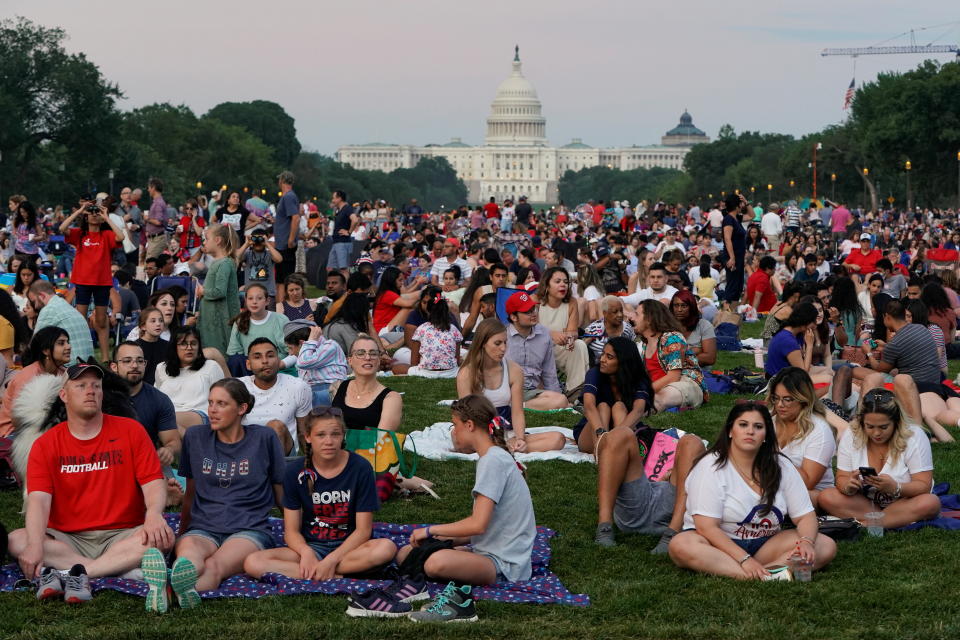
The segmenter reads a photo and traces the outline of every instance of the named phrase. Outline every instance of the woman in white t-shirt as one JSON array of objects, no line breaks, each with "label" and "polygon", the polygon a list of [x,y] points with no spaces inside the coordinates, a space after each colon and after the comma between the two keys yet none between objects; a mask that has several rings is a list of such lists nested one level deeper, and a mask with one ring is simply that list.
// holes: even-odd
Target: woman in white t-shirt
[{"label": "woman in white t-shirt", "polygon": [[155,387],[169,397],[174,406],[177,423],[182,436],[188,427],[210,424],[207,412],[209,391],[212,384],[225,377],[223,369],[218,363],[205,357],[198,328],[191,326],[185,326],[176,331],[168,348],[166,361],[157,365],[155,372]]},{"label": "woman in white t-shirt", "polygon": [[[758,401],[734,405],[716,442],[693,467],[686,480],[687,497],[683,531],[675,536],[669,546],[669,555],[678,566],[705,573],[739,579],[782,579],[786,572],[780,572],[774,578],[766,567],[784,564],[797,547],[814,570],[824,567],[836,554],[836,546],[832,539],[818,535],[818,521],[801,476],[789,459],[779,453],[773,421],[767,407]],[[782,523],[788,515],[795,524],[797,529],[783,530]]]},{"label": "woman in white t-shirt", "polygon": [[933,462],[929,439],[919,427],[907,424],[902,410],[893,392],[878,387],[865,393],[858,417],[840,440],[837,453],[836,486],[822,491],[819,504],[829,514],[839,517],[851,517],[863,521],[867,512],[884,511],[883,526],[888,529],[901,527],[914,522],[938,517],[941,507],[939,498],[931,493],[933,482]]},{"label": "woman in white t-shirt", "polygon": [[781,453],[791,461],[800,473],[814,508],[818,505],[820,492],[834,485],[834,476],[832,468],[832,459],[836,450],[836,440],[826,418],[826,413],[816,396],[811,378],[804,370],[796,367],[786,367],[779,372],[769,381],[767,401],[773,414],[778,443]]}]

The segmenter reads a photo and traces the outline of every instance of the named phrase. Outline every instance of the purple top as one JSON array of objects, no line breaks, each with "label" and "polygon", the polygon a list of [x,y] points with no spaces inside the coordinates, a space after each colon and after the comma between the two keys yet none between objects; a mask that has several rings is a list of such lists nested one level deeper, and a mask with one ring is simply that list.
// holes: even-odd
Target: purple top
[{"label": "purple top", "polygon": [[[159,220],[165,223],[167,206],[162,196],[159,194],[152,199],[147,218],[150,220]],[[165,225],[157,225],[147,221],[144,227],[148,236],[152,236],[156,234],[165,232]]]}]

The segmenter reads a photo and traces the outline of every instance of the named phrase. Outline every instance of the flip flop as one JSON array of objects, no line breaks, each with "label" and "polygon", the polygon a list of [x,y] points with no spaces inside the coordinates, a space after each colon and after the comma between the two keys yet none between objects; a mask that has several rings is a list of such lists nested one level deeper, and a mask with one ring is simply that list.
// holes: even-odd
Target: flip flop
[{"label": "flip flop", "polygon": [[157,548],[151,547],[145,551],[141,563],[141,568],[144,580],[149,587],[145,602],[145,610],[160,613],[167,613],[169,602],[167,591],[167,565],[163,554]]},{"label": "flip flop", "polygon": [[181,557],[176,560],[173,565],[171,571],[170,580],[172,588],[177,597],[179,605],[181,609],[190,609],[200,605],[201,601],[200,597],[196,589],[197,575],[197,570],[193,563],[188,559]]}]

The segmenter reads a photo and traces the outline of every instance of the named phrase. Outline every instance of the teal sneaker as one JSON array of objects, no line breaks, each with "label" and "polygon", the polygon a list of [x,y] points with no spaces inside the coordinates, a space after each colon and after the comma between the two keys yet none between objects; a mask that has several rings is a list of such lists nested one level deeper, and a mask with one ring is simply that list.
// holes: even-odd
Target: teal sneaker
[{"label": "teal sneaker", "polygon": [[180,608],[185,609],[190,609],[197,606],[202,602],[196,589],[197,575],[197,571],[194,565],[190,560],[181,557],[176,560],[173,565],[171,571],[170,580],[173,591],[176,594]]},{"label": "teal sneaker", "polygon": [[433,623],[474,622],[478,620],[473,599],[471,597],[472,588],[468,585],[458,587],[451,581],[443,591],[429,604],[423,609],[410,614],[410,619],[415,622]]},{"label": "teal sneaker", "polygon": [[145,610],[158,613],[164,613],[168,610],[169,602],[167,590],[167,565],[163,554],[159,549],[151,547],[144,553],[141,563],[144,581],[148,584],[149,589],[146,597]]}]

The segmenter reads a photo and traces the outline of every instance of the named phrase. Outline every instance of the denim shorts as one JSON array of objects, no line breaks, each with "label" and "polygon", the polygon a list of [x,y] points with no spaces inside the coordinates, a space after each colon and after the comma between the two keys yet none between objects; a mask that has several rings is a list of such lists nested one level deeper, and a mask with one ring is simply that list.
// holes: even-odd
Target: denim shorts
[{"label": "denim shorts", "polygon": [[252,542],[261,550],[272,548],[274,544],[272,535],[259,530],[244,530],[231,534],[213,532],[197,528],[191,528],[180,537],[195,536],[203,538],[212,542],[219,548],[227,541],[233,539],[245,539]]},{"label": "denim shorts", "polygon": [[339,542],[307,541],[308,546],[314,551],[318,559],[322,560],[341,546],[342,541]]},{"label": "denim shorts", "polygon": [[352,252],[352,242],[335,242],[331,244],[327,265],[327,269],[345,269],[351,266],[349,263]]},{"label": "denim shorts", "polygon": [[200,410],[192,409],[194,410],[188,410],[195,413],[200,417],[202,421],[199,426],[210,426],[210,421],[208,415],[204,412]]},{"label": "denim shorts", "polygon": [[732,539],[732,541],[751,555],[755,555],[765,543],[772,539],[772,535],[767,537],[748,539]]}]

